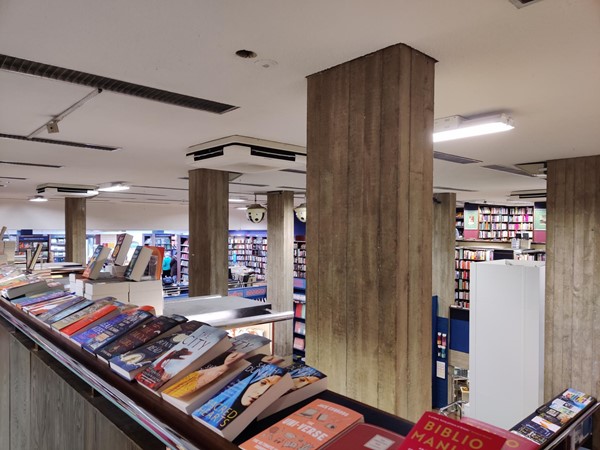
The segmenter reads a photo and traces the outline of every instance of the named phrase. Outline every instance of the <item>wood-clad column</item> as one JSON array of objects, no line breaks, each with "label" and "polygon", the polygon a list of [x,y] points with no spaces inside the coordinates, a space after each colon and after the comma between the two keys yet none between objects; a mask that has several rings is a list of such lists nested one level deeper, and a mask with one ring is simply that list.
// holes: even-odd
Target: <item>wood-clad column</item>
[{"label": "wood-clad column", "polygon": [[87,264],[86,253],[86,198],[65,198],[65,225],[66,261],[75,262],[83,264]]},{"label": "wood-clad column", "polygon": [[454,302],[454,282],[455,278],[454,261],[454,255],[456,239],[456,193],[442,193],[434,195],[433,214],[432,263],[433,289],[433,295],[438,295],[438,305],[439,309],[438,316],[447,318],[449,314],[449,308]]},{"label": "wood-clad column", "polygon": [[545,398],[549,399],[567,387],[573,387],[596,397],[600,396],[600,275],[600,239],[597,232],[600,221],[600,156],[548,161],[547,184],[547,240],[545,332]]},{"label": "wood-clad column", "polygon": [[[287,191],[269,192],[267,199],[268,212],[267,217],[268,246],[267,259],[267,301],[271,303],[274,310],[279,311],[291,311],[293,307],[293,257],[294,229],[293,192]],[[275,355],[287,356],[292,354],[292,321],[284,321],[275,323],[274,348]]]},{"label": "wood-clad column", "polygon": [[329,375],[330,389],[415,421],[431,405],[432,179],[432,155],[434,60],[419,52],[399,44],[308,77],[307,199],[311,207],[307,231],[307,361]]},{"label": "wood-clad column", "polygon": [[215,295],[227,295],[228,265],[227,251],[228,241],[228,172],[203,169],[189,170],[189,296]]}]

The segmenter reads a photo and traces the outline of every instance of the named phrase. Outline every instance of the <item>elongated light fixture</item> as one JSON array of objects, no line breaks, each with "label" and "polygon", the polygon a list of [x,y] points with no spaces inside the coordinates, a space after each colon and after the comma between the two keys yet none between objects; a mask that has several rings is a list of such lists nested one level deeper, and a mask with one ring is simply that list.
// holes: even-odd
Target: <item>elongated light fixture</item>
[{"label": "elongated light fixture", "polygon": [[118,192],[128,190],[130,189],[130,186],[124,182],[111,182],[113,183],[109,183],[102,185],[100,185],[97,190],[101,192]]},{"label": "elongated light fixture", "polygon": [[434,127],[433,142],[439,142],[483,135],[511,130],[514,126],[513,120],[507,115],[503,113],[492,116],[480,117],[472,119],[468,119],[461,116],[451,116],[435,120]]},{"label": "elongated light fixture", "polygon": [[37,195],[30,197],[28,200],[32,202],[47,202],[48,200],[48,199],[41,195]]}]

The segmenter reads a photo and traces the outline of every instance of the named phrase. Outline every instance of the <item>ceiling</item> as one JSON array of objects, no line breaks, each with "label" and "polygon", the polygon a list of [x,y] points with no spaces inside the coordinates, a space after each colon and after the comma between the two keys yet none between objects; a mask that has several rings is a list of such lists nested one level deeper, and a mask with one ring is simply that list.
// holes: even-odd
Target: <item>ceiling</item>
[{"label": "ceiling", "polygon": [[[119,147],[115,152],[0,138],[0,161],[58,165],[62,168],[35,167],[0,163],[0,198],[24,199],[35,194],[36,186],[43,183],[96,184],[124,180],[135,186],[126,193],[103,194],[89,201],[187,202],[187,166],[184,158],[190,146],[231,135],[240,135],[306,146],[306,76],[396,43],[404,43],[436,58],[435,118],[457,115],[468,117],[493,112],[506,112],[514,119],[517,128],[506,133],[435,144],[434,150],[483,161],[466,165],[434,160],[434,191],[456,191],[458,200],[506,202],[510,191],[545,189],[545,180],[482,168],[489,164],[508,165],[600,153],[600,0],[542,0],[518,10],[509,0],[375,0],[279,1],[123,0],[0,0],[0,54],[11,56],[237,106],[235,110],[220,115],[116,93],[105,90],[60,121],[58,134],[41,133],[36,137]],[[0,133],[27,136],[94,90],[90,87],[0,70]],[[297,192],[297,203],[302,202],[305,179],[302,173],[274,172],[242,175],[231,183],[231,195],[251,200],[255,192],[263,202],[267,190],[291,189]],[[239,49],[254,50],[256,59],[242,59],[234,54]]]}]

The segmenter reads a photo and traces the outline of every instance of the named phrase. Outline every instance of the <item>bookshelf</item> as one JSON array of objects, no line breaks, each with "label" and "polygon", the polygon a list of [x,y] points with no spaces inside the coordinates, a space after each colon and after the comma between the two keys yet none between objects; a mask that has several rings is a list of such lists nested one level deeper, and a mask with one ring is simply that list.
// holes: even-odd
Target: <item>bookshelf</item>
[{"label": "bookshelf", "polygon": [[458,235],[462,238],[464,234],[464,209],[462,208],[456,208],[455,225],[456,230],[458,231]]},{"label": "bookshelf", "polygon": [[515,207],[483,206],[479,205],[479,212],[478,239],[504,240],[508,240],[516,237],[517,233],[526,232],[533,236],[533,207]]},{"label": "bookshelf", "polygon": [[235,234],[237,235],[230,235],[228,241],[228,260],[230,266],[238,265],[242,265],[253,270],[256,277],[257,281],[264,281],[266,277],[267,251],[267,237],[265,236],[247,234],[243,235]]},{"label": "bookshelf", "polygon": [[45,261],[49,261],[50,238],[49,235],[35,234],[27,235],[23,235],[19,234],[18,237],[18,241],[16,251],[16,255],[25,255],[28,249],[34,250],[37,244],[42,244],[41,259]]},{"label": "bookshelf", "polygon": [[52,262],[65,262],[66,254],[66,239],[64,235],[50,235],[50,252],[52,256]]},{"label": "bookshelf", "polygon": [[293,360],[305,362],[305,344],[306,312],[306,278],[296,278],[294,280],[294,288],[293,299],[294,307],[293,330]]},{"label": "bookshelf", "polygon": [[181,235],[179,238],[179,245],[178,266],[178,283],[186,285],[189,284],[189,240],[188,236]]},{"label": "bookshelf", "polygon": [[294,277],[299,278],[306,279],[306,241],[294,241]]}]

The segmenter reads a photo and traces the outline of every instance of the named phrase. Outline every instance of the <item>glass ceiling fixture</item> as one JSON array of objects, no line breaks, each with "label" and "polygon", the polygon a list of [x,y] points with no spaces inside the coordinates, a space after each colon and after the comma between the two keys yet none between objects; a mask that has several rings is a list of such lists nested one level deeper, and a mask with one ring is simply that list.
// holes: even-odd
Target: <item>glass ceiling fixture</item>
[{"label": "glass ceiling fixture", "polygon": [[105,183],[100,185],[99,186],[97,190],[101,192],[118,192],[128,190],[130,189],[130,187],[127,183],[120,181],[118,182]]},{"label": "glass ceiling fixture", "polygon": [[267,210],[265,207],[257,203],[256,194],[254,194],[254,204],[249,205],[246,209],[246,213],[248,220],[254,223],[260,223],[264,218],[266,214]]},{"label": "glass ceiling fixture", "polygon": [[501,132],[510,130],[514,128],[514,121],[507,115],[503,113],[490,116],[480,117],[470,119],[457,115],[434,120],[434,127],[433,142],[440,142]]},{"label": "glass ceiling fixture", "polygon": [[47,202],[48,200],[48,199],[41,195],[34,195],[36,196],[29,197],[29,199],[28,200],[32,202]]},{"label": "glass ceiling fixture", "polygon": [[302,203],[296,207],[294,209],[295,214],[299,221],[305,223],[307,218],[307,211],[306,202]]}]

